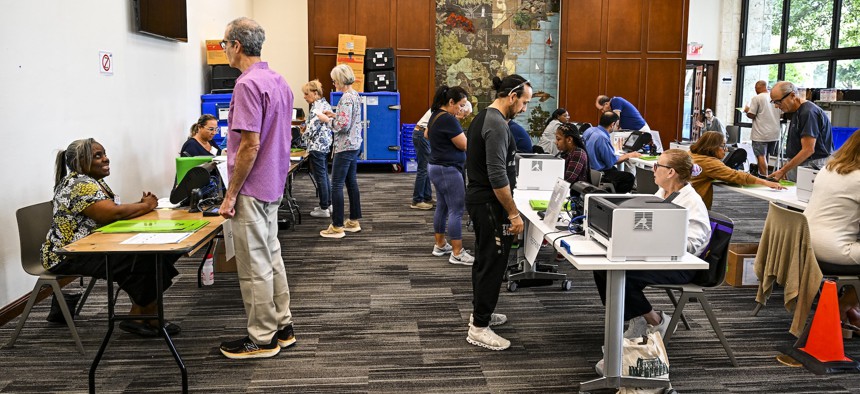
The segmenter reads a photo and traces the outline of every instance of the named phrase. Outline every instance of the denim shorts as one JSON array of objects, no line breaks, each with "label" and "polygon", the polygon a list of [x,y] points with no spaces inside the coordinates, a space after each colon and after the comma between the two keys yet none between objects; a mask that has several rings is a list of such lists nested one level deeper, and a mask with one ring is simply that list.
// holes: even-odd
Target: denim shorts
[{"label": "denim shorts", "polygon": [[752,148],[755,156],[757,157],[762,156],[767,157],[770,155],[776,155],[776,149],[778,141],[770,141],[762,142],[752,141]]}]

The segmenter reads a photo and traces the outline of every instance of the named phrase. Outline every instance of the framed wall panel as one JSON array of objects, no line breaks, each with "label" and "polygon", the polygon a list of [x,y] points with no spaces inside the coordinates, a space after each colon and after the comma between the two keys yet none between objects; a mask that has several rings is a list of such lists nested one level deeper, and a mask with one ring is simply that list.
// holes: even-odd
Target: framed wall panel
[{"label": "framed wall panel", "polygon": [[599,113],[595,106],[595,99],[597,95],[601,94],[599,79],[594,77],[600,73],[601,65],[601,60],[598,58],[590,59],[567,59],[563,72],[567,79],[564,84],[560,87],[559,93],[564,97],[571,97],[584,98],[581,100],[575,100],[559,101],[559,106],[567,109],[571,116],[572,121],[596,123],[599,118]]},{"label": "framed wall panel", "polygon": [[610,53],[627,52],[632,52],[636,53],[641,52],[642,48],[643,20],[643,0],[614,0],[606,2],[607,14],[607,29],[606,52]]},{"label": "framed wall panel", "polygon": [[565,32],[562,50],[569,52],[599,53],[601,50],[601,37],[603,37],[604,24],[602,22],[603,8],[604,0],[573,0],[568,2],[579,11],[578,17],[573,20],[562,18],[561,23],[563,25],[568,24],[561,29]]},{"label": "framed wall panel", "polygon": [[688,10],[678,6],[678,0],[650,0],[648,3],[649,11],[648,13],[649,17],[647,26],[648,30],[647,38],[648,36],[647,50],[651,53],[668,53],[675,54],[686,53],[686,25],[680,25],[676,22],[685,18],[685,14]]},{"label": "framed wall panel", "polygon": [[642,62],[640,58],[609,58],[604,61],[606,61],[604,82],[605,90],[613,92],[613,95],[623,97],[632,103],[637,106],[641,101],[641,64]]}]

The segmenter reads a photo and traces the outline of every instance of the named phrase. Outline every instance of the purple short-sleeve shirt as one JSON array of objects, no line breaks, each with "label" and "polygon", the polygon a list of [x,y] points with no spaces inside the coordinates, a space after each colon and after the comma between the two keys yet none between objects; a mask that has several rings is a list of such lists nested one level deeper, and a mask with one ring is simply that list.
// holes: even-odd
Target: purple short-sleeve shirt
[{"label": "purple short-sleeve shirt", "polygon": [[269,68],[267,62],[257,62],[244,71],[237,79],[229,109],[228,123],[229,127],[227,154],[228,160],[228,173],[232,178],[241,137],[241,130],[260,133],[260,147],[255,163],[239,193],[267,202],[273,202],[282,197],[290,165],[291,129],[293,98],[292,91],[283,77]]}]

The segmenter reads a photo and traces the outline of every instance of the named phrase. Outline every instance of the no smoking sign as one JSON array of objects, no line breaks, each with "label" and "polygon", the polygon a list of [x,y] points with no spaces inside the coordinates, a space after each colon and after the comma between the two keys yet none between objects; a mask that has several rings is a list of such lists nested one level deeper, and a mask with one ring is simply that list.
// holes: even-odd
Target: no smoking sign
[{"label": "no smoking sign", "polygon": [[102,75],[113,75],[114,69],[113,56],[111,52],[103,51],[99,51],[99,70]]}]

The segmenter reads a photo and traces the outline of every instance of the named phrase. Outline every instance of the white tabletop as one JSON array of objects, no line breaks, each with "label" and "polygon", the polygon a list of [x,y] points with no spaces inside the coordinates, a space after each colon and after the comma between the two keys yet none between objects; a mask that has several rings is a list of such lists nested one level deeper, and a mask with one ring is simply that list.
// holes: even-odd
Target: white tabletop
[{"label": "white tabletop", "polygon": [[797,198],[797,186],[787,186],[785,190],[777,190],[764,186],[759,185],[751,186],[742,186],[718,182],[714,182],[713,185],[725,189],[767,201],[770,201],[804,211],[808,203],[801,201]]}]

